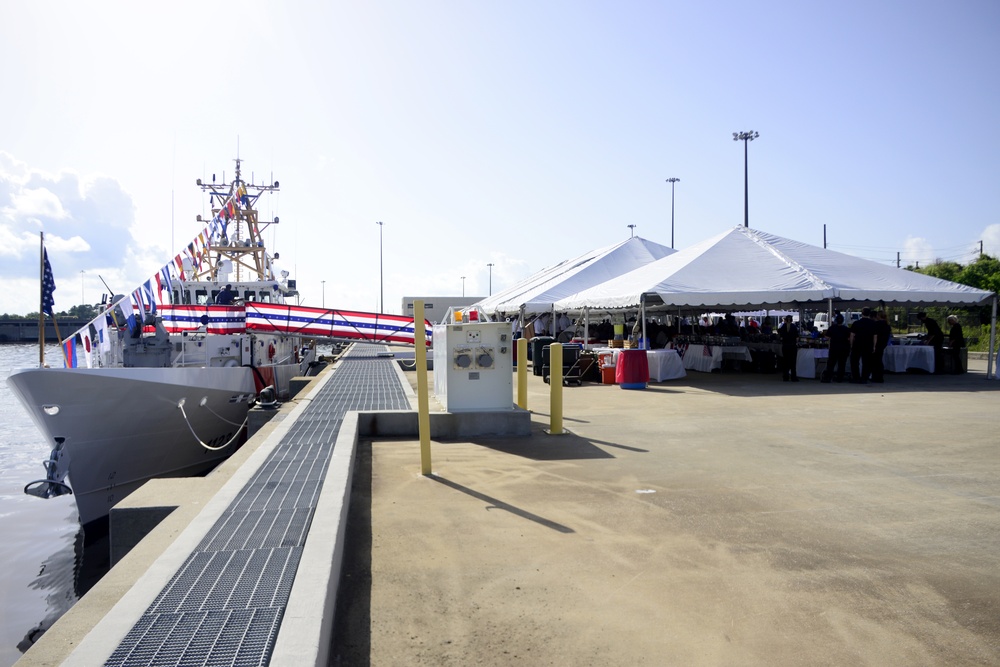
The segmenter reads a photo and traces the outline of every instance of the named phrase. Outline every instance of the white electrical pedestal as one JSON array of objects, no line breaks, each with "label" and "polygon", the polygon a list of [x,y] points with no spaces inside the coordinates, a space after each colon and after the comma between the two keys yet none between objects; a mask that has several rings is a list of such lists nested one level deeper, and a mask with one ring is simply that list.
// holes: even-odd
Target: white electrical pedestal
[{"label": "white electrical pedestal", "polygon": [[436,325],[433,329],[434,393],[447,411],[498,410],[513,410],[513,389],[512,335],[510,322],[473,322],[469,323]]}]

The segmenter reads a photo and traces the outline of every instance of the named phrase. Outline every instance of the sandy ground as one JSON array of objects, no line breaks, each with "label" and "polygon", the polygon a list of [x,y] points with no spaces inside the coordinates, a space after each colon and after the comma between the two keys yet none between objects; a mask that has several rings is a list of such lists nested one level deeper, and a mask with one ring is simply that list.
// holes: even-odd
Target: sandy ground
[{"label": "sandy ground", "polygon": [[633,391],[593,384],[564,389],[566,435],[548,436],[549,386],[529,374],[529,408],[534,412],[531,438],[433,443],[433,477],[421,477],[417,441],[378,441],[361,445],[349,526],[349,542],[332,665],[1000,665],[1000,381],[985,381],[985,362],[972,361],[967,376],[890,375],[885,385],[782,383],[777,375],[691,373],[687,378]]}]

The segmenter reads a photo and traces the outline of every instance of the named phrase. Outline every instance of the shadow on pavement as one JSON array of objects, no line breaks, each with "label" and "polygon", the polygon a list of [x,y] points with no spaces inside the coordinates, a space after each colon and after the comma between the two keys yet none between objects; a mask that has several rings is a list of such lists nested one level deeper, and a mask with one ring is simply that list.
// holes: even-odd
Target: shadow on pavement
[{"label": "shadow on pavement", "polygon": [[432,475],[428,478],[444,485],[487,503],[486,510],[495,509],[509,512],[521,518],[527,519],[540,525],[564,533],[575,533],[573,529],[499,500],[437,475]]}]

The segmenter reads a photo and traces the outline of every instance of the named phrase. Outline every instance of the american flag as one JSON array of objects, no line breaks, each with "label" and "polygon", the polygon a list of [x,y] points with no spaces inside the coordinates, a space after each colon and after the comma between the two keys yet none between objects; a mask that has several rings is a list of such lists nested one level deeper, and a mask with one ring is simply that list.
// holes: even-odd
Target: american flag
[{"label": "american flag", "polygon": [[44,264],[42,286],[42,313],[53,316],[54,299],[53,294],[56,288],[53,273],[48,258],[46,249],[43,249],[43,256]]}]

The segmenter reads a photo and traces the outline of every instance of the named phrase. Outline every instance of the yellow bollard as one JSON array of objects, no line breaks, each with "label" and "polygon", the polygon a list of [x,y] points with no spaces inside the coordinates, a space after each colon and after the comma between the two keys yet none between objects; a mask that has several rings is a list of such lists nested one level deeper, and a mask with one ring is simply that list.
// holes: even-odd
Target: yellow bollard
[{"label": "yellow bollard", "polygon": [[429,408],[427,366],[427,353],[425,340],[424,319],[424,300],[414,300],[414,334],[415,354],[418,391],[418,427],[420,444],[421,466],[421,474],[427,476],[432,474],[430,439]]},{"label": "yellow bollard", "polygon": [[563,433],[562,419],[563,415],[563,347],[561,343],[554,343],[550,345],[549,360],[550,374],[549,378],[550,386],[550,427],[549,434],[558,435]]},{"label": "yellow bollard", "polygon": [[517,405],[521,408],[527,410],[527,391],[528,387],[527,376],[527,353],[528,341],[524,338],[519,338],[516,342],[517,366]]}]

